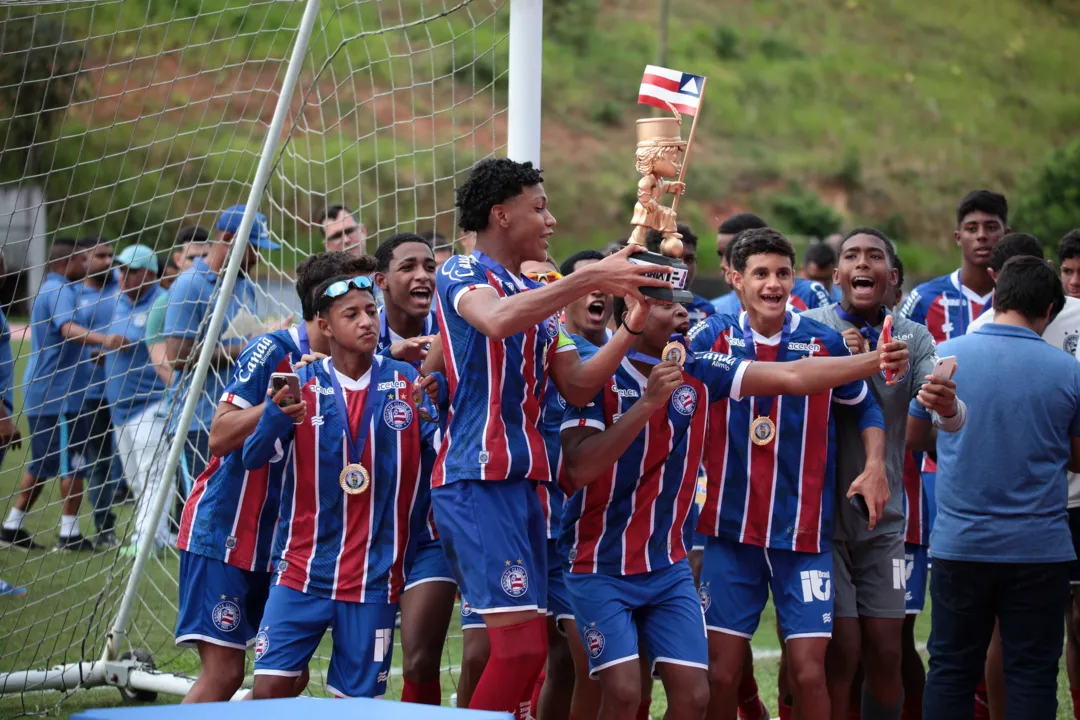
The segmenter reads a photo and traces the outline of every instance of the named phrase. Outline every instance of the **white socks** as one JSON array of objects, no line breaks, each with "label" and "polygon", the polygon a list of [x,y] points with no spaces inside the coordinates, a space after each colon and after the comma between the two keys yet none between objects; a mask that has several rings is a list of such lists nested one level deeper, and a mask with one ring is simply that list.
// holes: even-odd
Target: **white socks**
[{"label": "white socks", "polygon": [[61,523],[60,538],[69,538],[76,537],[80,535],[77,516],[71,515],[61,515]]},{"label": "white socks", "polygon": [[3,528],[7,530],[20,530],[23,526],[24,512],[15,508],[11,508],[7,520],[4,521]]}]

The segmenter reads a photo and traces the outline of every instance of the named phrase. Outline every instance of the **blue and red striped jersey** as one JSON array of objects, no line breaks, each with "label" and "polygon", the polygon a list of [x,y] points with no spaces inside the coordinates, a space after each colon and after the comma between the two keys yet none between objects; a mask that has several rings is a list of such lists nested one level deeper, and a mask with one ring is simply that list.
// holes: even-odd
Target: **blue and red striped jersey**
[{"label": "blue and red striped jersey", "polygon": [[[440,266],[437,279],[437,308],[440,335],[443,341],[450,400],[446,434],[432,480],[432,488],[461,480],[529,479],[542,482],[552,481],[552,473],[544,440],[539,426],[551,355],[558,351],[561,325],[555,314],[525,331],[498,341],[487,337],[458,314],[458,304],[464,294],[482,288],[493,288],[499,300],[542,287],[528,279],[517,277],[481,252],[454,256]],[[566,343],[562,350],[574,350],[573,343]]]},{"label": "blue and red striped jersey", "polygon": [[[212,457],[205,470],[196,480],[185,504],[180,523],[177,544],[179,549],[219,560],[245,570],[270,571],[283,475],[287,467],[283,456],[275,456],[271,461],[252,471],[245,470],[240,448],[222,458]],[[220,399],[243,410],[265,402],[271,375],[276,372],[292,372],[292,367],[309,348],[295,327],[258,336],[245,347],[236,361],[231,378]]]},{"label": "blue and red striped jersey", "polygon": [[[570,572],[628,575],[658,570],[683,560],[687,554],[683,536],[685,521],[695,500],[698,472],[706,444],[709,402],[738,393],[746,363],[729,355],[703,353],[689,360],[684,367],[683,384],[673,392],[665,408],[656,412],[624,453],[614,460],[609,470],[570,497],[565,505],[558,549],[570,562]],[[630,409],[647,391],[647,379],[625,358],[615,376],[586,408],[567,407],[562,428],[589,427],[604,431]]]},{"label": "blue and red striped jersey", "polygon": [[937,344],[966,334],[970,325],[986,309],[992,306],[993,292],[981,297],[970,289],[963,286],[960,277],[960,270],[952,272],[921,284],[912,290],[900,309],[899,314],[926,326]]},{"label": "blue and red striped jersey", "polygon": [[920,452],[905,451],[905,457],[903,478],[904,494],[905,529],[905,542],[916,545],[929,546],[932,513],[924,482],[923,472],[924,462],[932,464],[932,460]]},{"label": "blue and red striped jersey", "polygon": [[[774,440],[765,446],[750,441],[750,427],[761,407],[761,398],[719,398],[710,409],[710,443],[705,458],[708,479],[707,496],[701,511],[697,532],[758,546],[815,553],[828,549],[833,517],[835,486],[835,432],[832,414],[832,404],[857,405],[873,401],[865,382],[860,380],[811,397],[775,396],[768,415],[777,428]],[[785,362],[812,356],[850,355],[841,334],[823,324],[789,311],[790,329]],[[740,359],[748,357],[742,326],[744,314],[712,317],[690,331],[691,350],[731,354]],[[781,336],[767,338],[753,333],[757,359],[764,361],[776,360]]]},{"label": "blue and red striped jersey", "polygon": [[832,304],[832,300],[827,289],[821,283],[797,277],[794,282],[793,288],[789,296],[789,303],[792,308],[800,312],[821,307],[826,307]]},{"label": "blue and red striped jersey", "polygon": [[[284,452],[293,471],[286,476],[282,492],[277,545],[280,561],[277,567],[276,582],[301,592],[343,601],[395,603],[404,585],[406,568],[427,515],[421,509],[430,502],[428,481],[438,445],[438,424],[420,421],[410,388],[418,373],[408,364],[374,355],[372,367],[379,366],[377,384],[371,387],[372,370],[357,382],[337,373],[348,417],[342,417],[335,400],[330,358],[298,370],[307,411],[304,422],[296,425],[275,406],[266,412],[244,448],[244,464],[257,465],[273,453]],[[360,462],[370,473],[370,484],[358,494],[346,494],[339,479],[349,459],[346,421],[353,435],[367,434]],[[370,392],[377,392],[368,428],[359,428],[365,403]]]}]

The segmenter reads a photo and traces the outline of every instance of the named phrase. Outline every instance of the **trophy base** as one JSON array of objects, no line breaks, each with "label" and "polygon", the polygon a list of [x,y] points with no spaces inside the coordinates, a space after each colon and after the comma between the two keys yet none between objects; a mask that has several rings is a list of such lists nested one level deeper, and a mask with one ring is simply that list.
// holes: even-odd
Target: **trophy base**
[{"label": "trophy base", "polygon": [[650,273],[647,276],[669,280],[674,285],[671,289],[651,287],[640,287],[642,294],[649,298],[662,302],[675,303],[688,303],[693,301],[693,294],[685,289],[688,267],[679,259],[651,252],[641,252],[630,256],[629,261],[635,264],[654,265],[672,268],[671,274],[658,272],[654,274]]}]

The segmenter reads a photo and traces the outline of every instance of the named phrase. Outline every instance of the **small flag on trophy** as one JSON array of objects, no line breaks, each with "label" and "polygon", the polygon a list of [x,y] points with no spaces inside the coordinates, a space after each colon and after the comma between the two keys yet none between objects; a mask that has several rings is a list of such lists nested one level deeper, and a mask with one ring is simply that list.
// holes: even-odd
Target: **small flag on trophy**
[{"label": "small flag on trophy", "polygon": [[638,102],[665,110],[673,108],[683,114],[696,115],[704,89],[705,77],[657,66],[647,65],[640,85]]}]

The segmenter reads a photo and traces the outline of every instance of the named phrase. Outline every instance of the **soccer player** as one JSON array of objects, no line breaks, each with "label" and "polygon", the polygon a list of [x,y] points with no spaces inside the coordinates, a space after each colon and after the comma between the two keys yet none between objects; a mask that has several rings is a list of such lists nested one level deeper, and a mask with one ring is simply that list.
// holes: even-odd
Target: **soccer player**
[{"label": "soccer player", "polygon": [[358,223],[352,211],[342,205],[331,205],[324,210],[317,221],[324,236],[324,247],[326,251],[333,252],[344,251],[356,257],[364,256],[366,252],[366,230],[364,225]]},{"label": "soccer player", "polygon": [[[212,312],[217,280],[227,262],[231,243],[240,226],[245,209],[242,204],[227,209],[219,216],[211,249],[205,257],[195,257],[191,267],[180,274],[170,290],[162,333],[166,341],[166,361],[176,371],[197,361],[206,316]],[[215,414],[216,399],[220,397],[234,361],[245,347],[245,339],[221,337],[214,351],[212,369],[207,376],[188,435],[183,460],[185,474],[192,479],[202,475],[211,452],[209,445],[210,426]],[[264,214],[257,213],[246,246],[242,267],[245,271],[253,268],[258,261],[258,250],[275,250],[281,247],[270,239]],[[227,321],[254,307],[255,289],[245,275],[237,278],[227,309]],[[183,390],[178,384],[184,382],[183,373],[176,372],[172,391]],[[173,412],[173,425],[179,415]],[[182,396],[176,399],[183,404]]]},{"label": "soccer player", "polygon": [[426,515],[413,512],[414,503],[424,504],[440,426],[421,421],[411,388],[419,373],[410,365],[375,354],[380,321],[370,278],[346,275],[322,283],[315,292],[319,330],[330,346],[330,356],[299,369],[301,398],[293,397],[288,387],[267,395],[256,430],[244,443],[243,465],[254,470],[281,454],[292,457],[293,471],[283,486],[277,544],[281,557],[256,639],[254,698],[289,697],[328,627],[333,629],[333,652],[327,675],[327,689],[339,697],[382,697],[391,665],[397,604],[414,547],[412,535],[421,531]]},{"label": "soccer player", "polygon": [[833,274],[837,261],[837,254],[831,246],[822,241],[811,241],[804,252],[802,268],[799,275],[803,278],[821,284],[829,294],[831,301],[840,302],[840,289],[833,286]]},{"label": "soccer player", "polygon": [[[862,658],[863,677],[860,714],[867,719],[900,719],[904,696],[901,675],[903,625],[906,613],[905,598],[906,553],[905,548],[904,475],[908,406],[934,368],[937,359],[934,341],[925,327],[906,319],[894,317],[893,334],[908,343],[912,370],[889,386],[881,373],[868,379],[869,388],[882,411],[886,431],[885,456],[888,501],[880,518],[873,529],[847,500],[849,486],[863,473],[867,460],[858,420],[850,413],[837,413],[835,420],[837,510],[832,539],[834,604],[833,638],[827,653],[827,679],[834,720],[848,720],[853,681]],[[843,334],[859,351],[876,344],[898,283],[893,244],[884,234],[872,228],[857,228],[848,233],[841,246],[835,277],[843,297],[837,305],[808,311],[801,317],[814,319]]]},{"label": "soccer player", "polygon": [[[832,557],[830,547],[835,487],[836,460],[834,402],[853,414],[864,446],[866,464],[849,489],[847,497],[862,496],[867,506],[869,527],[876,525],[889,496],[884,464],[885,437],[881,411],[864,382],[858,381],[802,399],[779,396],[720,401],[712,411],[713,441],[705,461],[710,484],[697,531],[708,536],[701,581],[710,601],[705,603],[713,681],[712,713],[717,717],[733,717],[746,652],[771,587],[788,658],[788,679],[797,718],[823,718],[829,715],[829,699],[825,689],[824,659],[832,627],[833,600],[831,591]],[[732,265],[734,283],[748,309],[740,315],[714,316],[690,333],[692,350],[726,352],[740,358],[761,359],[781,363],[809,355],[837,356],[850,355],[840,332],[785,308],[794,280],[794,250],[782,234],[768,228],[743,232],[735,242]]]},{"label": "soccer player", "polygon": [[[78,302],[78,285],[86,276],[89,245],[67,238],[56,238],[50,250],[49,269],[33,303],[30,315],[32,354],[24,375],[24,412],[27,417],[30,436],[31,460],[23,475],[15,502],[0,530],[0,545],[27,550],[42,549],[23,526],[25,515],[39,495],[46,479],[61,475],[61,456],[65,449],[65,430],[75,420],[64,415],[65,398],[74,388],[76,367],[82,356],[83,344],[102,345],[111,348],[120,347],[123,337],[104,335],[75,324],[74,317]],[[61,550],[90,551],[94,546],[79,532],[78,513],[81,498],[83,470],[69,466],[69,474],[60,480],[61,495],[64,499],[57,548]]]},{"label": "soccer player", "polygon": [[973,321],[991,304],[994,282],[987,270],[993,246],[1009,231],[1007,202],[1004,196],[987,190],[975,190],[968,193],[961,201],[957,209],[957,228],[954,232],[954,238],[962,253],[961,267],[950,274],[933,279],[916,287],[901,307],[899,315],[927,326],[937,343],[964,335]]},{"label": "soccer player", "polygon": [[[791,291],[786,301],[789,309],[799,312],[819,307],[826,307],[832,302],[827,290],[819,283],[795,276]],[[737,314],[743,310],[743,304],[738,290],[733,286],[732,292],[713,301],[718,314]],[[726,255],[727,275],[733,277],[734,272],[731,267],[731,259],[741,236],[737,235],[726,245]]]},{"label": "soccer player", "polygon": [[149,515],[161,474],[155,466],[160,441],[165,432],[165,421],[157,415],[167,387],[155,370],[144,337],[148,315],[159,296],[166,294],[157,284],[158,261],[151,248],[137,244],[125,248],[117,258],[120,292],[117,298],[108,331],[126,337],[124,348],[105,354],[105,398],[110,408],[118,453],[124,472],[137,498],[135,529],[128,546],[134,551],[143,535],[153,535],[156,548],[163,548],[169,541],[168,515],[162,513],[156,528],[149,525]]},{"label": "soccer player", "polygon": [[539,170],[504,158],[480,161],[456,193],[460,229],[477,234],[474,254],[454,256],[439,269],[437,284],[440,335],[445,352],[450,401],[447,431],[432,480],[432,503],[444,550],[463,596],[484,619],[490,639],[491,657],[472,697],[470,707],[524,714],[547,653],[546,601],[547,551],[543,513],[534,483],[551,481],[552,474],[539,424],[542,398],[549,373],[566,402],[586,404],[610,377],[632,340],[632,334],[621,330],[587,362],[582,363],[572,342],[561,331],[557,315],[567,304],[595,289],[640,294],[639,286],[670,287],[654,266],[629,263],[634,247],[626,249],[545,287],[519,276],[522,261],[543,260],[556,222],[548,208]]},{"label": "soccer player", "polygon": [[1058,265],[1066,297],[1080,298],[1080,228],[1067,233],[1062,238],[1058,246]]},{"label": "soccer player", "polygon": [[[671,718],[702,718],[709,703],[709,650],[702,618],[702,609],[686,557],[682,529],[696,493],[697,471],[704,457],[710,409],[730,397],[777,391],[792,395],[812,395],[866,376],[897,360],[890,356],[818,358],[788,364],[752,362],[723,354],[706,352],[688,358],[684,367],[661,358],[672,334],[683,334],[690,328],[687,310],[677,303],[651,306],[644,321],[620,299],[615,300],[615,318],[635,336],[635,343],[612,379],[585,407],[568,406],[561,431],[567,484],[575,491],[565,505],[560,547],[568,561],[567,583],[594,677],[598,677],[604,693],[599,717],[605,720],[637,716],[640,688],[637,662],[640,637],[652,668],[664,683]],[[899,363],[906,362],[906,350],[897,342]],[[737,649],[740,668],[743,648]]]},{"label": "soccer player", "polygon": [[744,230],[766,228],[767,224],[763,219],[752,213],[746,213],[738,214],[725,219],[718,228],[716,245],[721,267],[729,292],[712,300],[716,312],[721,314],[738,312],[741,308],[741,302],[735,292],[731,277],[730,260],[730,246],[735,237]]},{"label": "soccer player", "polygon": [[[109,404],[105,396],[106,374],[102,355],[107,346],[84,343],[80,361],[76,368],[72,390],[65,399],[65,415],[74,419],[71,428],[71,457],[79,459],[87,477],[87,488],[97,532],[94,544],[104,550],[118,544],[114,532],[116,518],[112,511],[114,494],[123,477],[123,468],[114,450],[113,433]],[[87,237],[79,241],[89,247],[86,279],[77,288],[77,305],[73,317],[75,324],[107,337],[120,287],[112,265],[114,254],[112,244],[102,237]]]},{"label": "soccer player", "polygon": [[[370,258],[355,258],[344,253],[321,253],[307,258],[296,269],[296,284],[305,322],[297,327],[257,336],[239,355],[230,381],[221,394],[208,441],[213,455],[207,469],[196,481],[183,510],[177,544],[180,551],[179,614],[175,636],[178,645],[197,647],[203,671],[183,702],[227,701],[243,683],[245,650],[254,643],[270,584],[274,537],[279,512],[282,477],[290,465],[284,455],[250,471],[243,464],[241,453],[245,438],[252,434],[260,418],[271,373],[286,372],[308,352],[327,354],[330,349],[318,327],[315,308],[315,290],[322,282],[345,273],[358,274],[374,270]],[[302,677],[297,683],[298,690],[307,681]]]},{"label": "soccer player", "polygon": [[[682,235],[683,251],[679,259],[687,266],[686,287],[691,287],[696,271],[698,244],[698,238],[689,225],[680,222],[677,226],[677,232]],[[692,325],[705,319],[716,312],[712,302],[694,292],[692,302],[687,305]],[[650,252],[659,253],[663,235],[655,230],[649,230],[646,234],[645,239],[646,246]]]},{"label": "soccer player", "polygon": [[[402,701],[438,705],[442,697],[440,675],[443,646],[454,608],[457,587],[446,561],[431,515],[429,495],[425,494],[424,500],[413,510],[428,520],[415,538],[416,550],[410,566],[406,568],[406,582],[400,598],[403,671]],[[436,332],[437,322],[432,306],[435,286],[435,259],[431,246],[422,236],[411,233],[400,233],[390,237],[375,249],[375,283],[382,292],[383,299],[376,352],[388,357],[407,362],[418,369]]]}]

